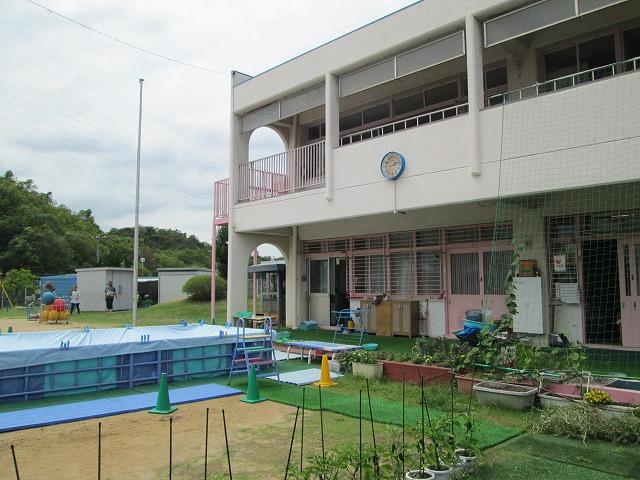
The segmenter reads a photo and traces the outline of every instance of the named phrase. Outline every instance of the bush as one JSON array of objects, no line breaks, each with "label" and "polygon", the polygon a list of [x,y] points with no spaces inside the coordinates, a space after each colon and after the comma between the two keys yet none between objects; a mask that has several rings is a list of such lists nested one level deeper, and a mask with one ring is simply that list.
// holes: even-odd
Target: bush
[{"label": "bush", "polygon": [[[190,299],[197,301],[209,301],[211,297],[211,275],[199,275],[193,277],[186,281],[181,290],[190,297]],[[218,276],[216,279],[216,300],[226,299],[227,285],[225,280]]]}]

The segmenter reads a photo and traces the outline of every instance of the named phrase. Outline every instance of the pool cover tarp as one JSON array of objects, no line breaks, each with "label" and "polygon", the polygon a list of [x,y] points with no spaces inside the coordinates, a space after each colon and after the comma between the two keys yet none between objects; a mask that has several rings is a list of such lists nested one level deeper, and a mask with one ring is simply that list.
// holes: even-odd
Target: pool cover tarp
[{"label": "pool cover tarp", "polygon": [[[190,324],[185,326],[179,325],[121,328],[35,332],[13,333],[0,336],[0,370],[75,360],[79,360],[110,356],[222,344],[235,343],[236,327],[227,328],[222,326]],[[263,334],[263,330],[246,329],[246,334]],[[60,348],[68,342],[68,349]]]}]

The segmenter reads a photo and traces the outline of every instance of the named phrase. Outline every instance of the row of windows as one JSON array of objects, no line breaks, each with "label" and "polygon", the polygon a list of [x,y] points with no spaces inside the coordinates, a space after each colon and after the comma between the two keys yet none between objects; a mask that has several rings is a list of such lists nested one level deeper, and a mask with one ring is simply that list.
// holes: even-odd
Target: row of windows
[{"label": "row of windows", "polygon": [[[464,101],[468,94],[467,81],[466,77],[460,77],[449,82],[429,88],[413,94],[393,98],[383,103],[341,117],[339,121],[339,128],[341,133],[350,131],[377,124],[386,121],[394,121],[401,117],[419,113],[423,111],[435,110]],[[507,80],[506,67],[502,66],[485,72],[485,86],[487,91],[506,90]],[[315,141],[325,136],[325,123],[307,127],[307,141]]]},{"label": "row of windows", "polygon": [[[640,56],[640,26],[626,31],[613,33],[585,41],[579,42],[563,48],[549,52],[544,55],[544,80],[550,80],[583,71],[615,63],[619,57],[622,60]],[[621,45],[622,49],[621,55],[616,55],[616,44]]]},{"label": "row of windows", "polygon": [[[583,41],[542,54],[543,80],[550,80],[614,63],[618,60],[634,58],[640,56],[640,27],[624,30]],[[340,117],[340,132],[344,133],[375,126],[386,121],[390,122],[409,116],[463,102],[468,94],[466,77],[462,76],[457,79],[440,85],[434,86],[413,94],[395,97],[383,103]],[[487,98],[507,91],[507,71],[505,66],[484,71],[485,91]],[[306,127],[306,142],[315,141],[325,137],[325,123]],[[500,97],[495,97],[491,104],[500,103]]]}]

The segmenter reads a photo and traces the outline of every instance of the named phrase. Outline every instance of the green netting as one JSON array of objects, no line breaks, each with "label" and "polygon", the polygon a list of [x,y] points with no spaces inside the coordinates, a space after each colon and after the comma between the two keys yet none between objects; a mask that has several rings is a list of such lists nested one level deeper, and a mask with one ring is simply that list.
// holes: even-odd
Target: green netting
[{"label": "green netting", "polygon": [[[499,253],[505,246],[505,228],[511,228],[514,249],[520,249],[516,299],[518,314],[514,322],[514,332],[534,344],[562,346],[562,341],[579,342],[588,346],[583,371],[606,376],[640,378],[640,184],[638,154],[640,147],[640,118],[635,111],[640,99],[637,94],[640,78],[636,74],[621,77],[500,105],[501,142],[499,162],[495,171],[485,162],[483,175],[498,175],[492,255],[485,265],[485,285],[501,285],[509,267]],[[501,307],[485,288],[484,304]]]}]

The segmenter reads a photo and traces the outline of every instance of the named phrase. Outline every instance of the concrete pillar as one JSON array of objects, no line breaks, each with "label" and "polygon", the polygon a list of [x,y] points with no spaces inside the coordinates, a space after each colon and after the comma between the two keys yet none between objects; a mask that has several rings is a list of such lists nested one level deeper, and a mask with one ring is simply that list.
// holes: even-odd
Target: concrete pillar
[{"label": "concrete pillar", "polygon": [[484,106],[483,49],[481,23],[474,17],[470,15],[466,17],[465,25],[466,45],[466,60],[467,64],[469,121],[469,142],[471,165],[471,174],[476,176],[481,174],[480,123],[480,111]]},{"label": "concrete pillar", "polygon": [[334,178],[334,164],[333,155],[334,149],[338,147],[339,143],[339,93],[338,76],[328,72],[325,76],[325,125],[326,129],[325,144],[325,170],[326,200],[333,200]]},{"label": "concrete pillar", "polygon": [[286,276],[285,282],[286,288],[286,322],[288,327],[297,328],[300,322],[298,308],[298,301],[299,285],[298,280],[299,276],[298,271],[298,226],[292,226],[292,235],[288,253]]},{"label": "concrete pillar", "polygon": [[246,252],[246,244],[250,243],[243,236],[235,232],[234,223],[234,209],[238,199],[239,174],[239,164],[248,162],[250,132],[242,134],[241,127],[241,117],[234,112],[234,75],[231,79],[230,112],[230,136],[229,169],[229,213],[228,236],[228,267],[227,290],[227,320],[231,320],[234,311],[246,309],[247,295],[247,266],[248,256],[251,251]]}]

